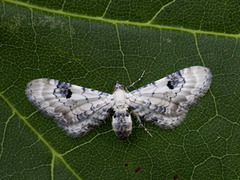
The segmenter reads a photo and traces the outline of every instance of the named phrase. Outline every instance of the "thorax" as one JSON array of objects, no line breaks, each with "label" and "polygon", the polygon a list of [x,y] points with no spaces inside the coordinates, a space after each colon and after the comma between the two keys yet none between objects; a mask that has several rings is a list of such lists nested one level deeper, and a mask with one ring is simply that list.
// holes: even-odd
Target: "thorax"
[{"label": "thorax", "polygon": [[114,111],[126,111],[128,109],[130,101],[129,103],[129,95],[125,90],[121,89],[117,89],[113,94],[113,99],[114,103],[113,107]]}]

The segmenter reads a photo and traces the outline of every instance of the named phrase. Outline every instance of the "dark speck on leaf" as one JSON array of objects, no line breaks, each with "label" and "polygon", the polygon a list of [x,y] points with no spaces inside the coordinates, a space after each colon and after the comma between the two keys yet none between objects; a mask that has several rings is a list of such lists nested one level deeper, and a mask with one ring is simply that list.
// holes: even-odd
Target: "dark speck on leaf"
[{"label": "dark speck on leaf", "polygon": [[139,167],[135,169],[134,172],[137,173],[141,171],[141,168]]},{"label": "dark speck on leaf", "polygon": [[173,180],[176,180],[178,178],[178,174],[176,174],[173,176]]},{"label": "dark speck on leaf", "polygon": [[126,167],[128,167],[128,164],[126,163],[123,165]]}]

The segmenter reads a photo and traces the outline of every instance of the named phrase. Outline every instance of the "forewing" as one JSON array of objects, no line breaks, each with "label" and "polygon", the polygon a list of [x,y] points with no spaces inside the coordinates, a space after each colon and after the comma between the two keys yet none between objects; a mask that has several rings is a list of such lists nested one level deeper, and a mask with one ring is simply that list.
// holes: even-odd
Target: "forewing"
[{"label": "forewing", "polygon": [[131,92],[130,93],[130,99],[133,112],[142,117],[148,121],[164,128],[172,128],[179,124],[183,119],[189,108],[202,96],[206,93],[209,88],[211,83],[212,75],[209,69],[205,67],[197,66],[186,68],[176,72],[164,78],[149,84]]},{"label": "forewing", "polygon": [[83,135],[95,127],[100,125],[103,121],[112,105],[111,104],[111,98],[112,98],[110,94],[95,90],[74,85],[64,82],[58,80],[50,79],[37,79],[28,83],[26,90],[27,96],[30,102],[48,116],[52,117],[56,120],[57,124],[66,130],[68,134],[75,136],[79,136]]}]

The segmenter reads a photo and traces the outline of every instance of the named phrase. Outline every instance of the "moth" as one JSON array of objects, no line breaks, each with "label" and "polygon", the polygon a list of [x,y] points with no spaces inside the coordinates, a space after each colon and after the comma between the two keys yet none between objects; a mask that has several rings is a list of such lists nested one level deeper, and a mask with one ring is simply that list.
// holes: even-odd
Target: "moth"
[{"label": "moth", "polygon": [[153,82],[130,92],[127,89],[132,86],[141,79],[143,75],[135,82],[126,88],[117,81],[112,94],[107,93],[96,90],[75,85],[57,80],[44,78],[30,81],[27,85],[26,94],[30,102],[45,114],[55,120],[59,126],[63,128],[68,134],[74,137],[82,136],[94,128],[103,123],[111,107],[115,113],[112,116],[112,126],[115,133],[119,139],[124,139],[128,138],[132,131],[132,122],[131,113],[135,115],[142,126],[140,116],[146,121],[165,129],[169,128],[173,128],[181,123],[189,109],[198,99],[206,93],[209,88],[211,83],[212,75],[208,68],[199,66],[193,66],[173,73],[159,80]]}]

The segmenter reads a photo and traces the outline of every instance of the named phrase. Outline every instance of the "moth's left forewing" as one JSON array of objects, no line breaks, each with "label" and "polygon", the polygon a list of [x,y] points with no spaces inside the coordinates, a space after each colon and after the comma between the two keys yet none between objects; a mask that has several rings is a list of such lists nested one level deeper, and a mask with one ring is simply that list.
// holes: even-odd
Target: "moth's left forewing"
[{"label": "moth's left forewing", "polygon": [[198,98],[204,95],[210,86],[212,76],[210,70],[207,68],[199,66],[195,66],[186,68],[176,72],[166,77],[142,87],[138,89],[131,92],[130,100],[133,111],[136,114],[144,117],[148,121],[160,126],[164,128],[171,128],[179,124],[184,117],[189,108],[196,102]]}]

